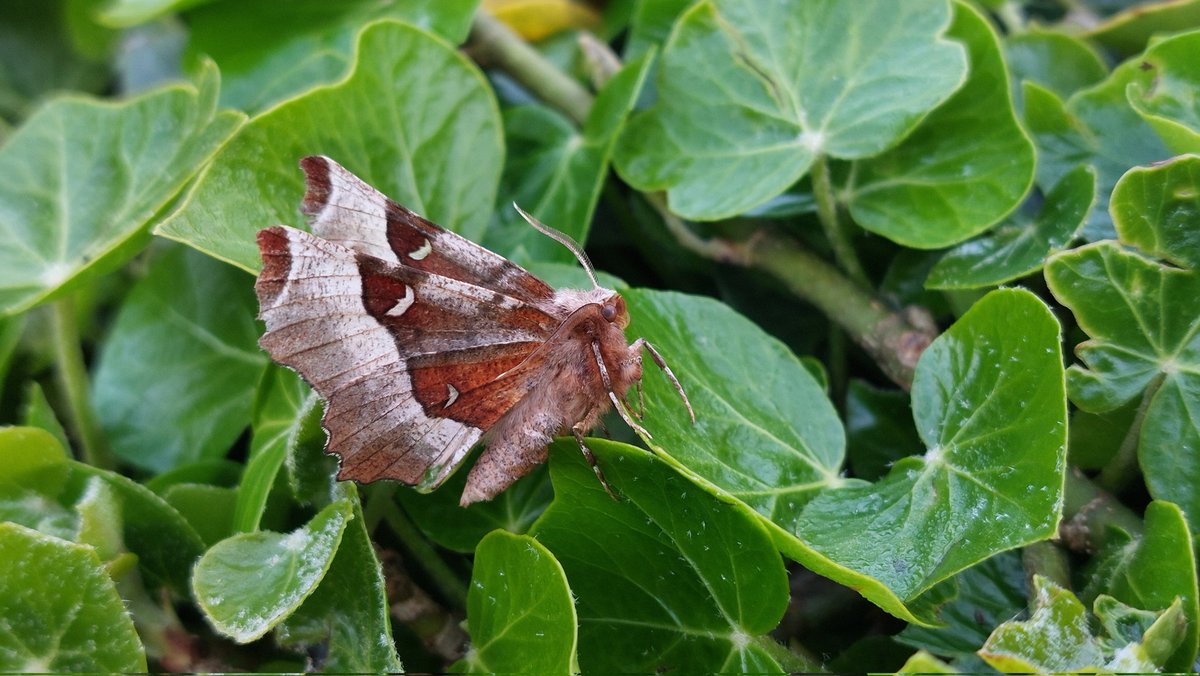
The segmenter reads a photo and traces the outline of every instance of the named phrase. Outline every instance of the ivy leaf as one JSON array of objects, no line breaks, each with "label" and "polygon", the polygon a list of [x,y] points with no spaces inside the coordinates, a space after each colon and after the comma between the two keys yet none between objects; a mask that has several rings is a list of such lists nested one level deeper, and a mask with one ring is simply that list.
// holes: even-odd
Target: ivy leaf
[{"label": "ivy leaf", "polygon": [[655,450],[779,524],[793,525],[805,503],[824,487],[842,482],[838,475],[845,447],[844,430],[823,388],[789,349],[722,303],[700,297],[633,288],[623,293],[632,319],[627,335],[644,336],[656,346],[684,387],[695,410],[696,422],[693,426],[675,389],[648,359],[645,365],[646,420],[654,438],[647,443]]},{"label": "ivy leaf", "polygon": [[1109,597],[1102,597],[1096,600],[1095,612],[1108,635],[1101,637],[1092,636],[1088,615],[1082,603],[1069,591],[1040,576],[1034,576],[1035,607],[1029,621],[1008,621],[995,630],[979,653],[993,668],[1006,672],[1057,673],[1106,670],[1121,673],[1157,671],[1162,663],[1161,646],[1180,634],[1182,615],[1178,601],[1168,609],[1159,613],[1150,613],[1129,608]]},{"label": "ivy leaf", "polygon": [[255,303],[249,277],[237,270],[182,247],[174,247],[155,260],[147,277],[137,284],[127,298],[102,349],[92,391],[98,417],[117,455],[136,466],[159,473],[195,460],[221,458],[246,427],[254,389],[268,361],[256,344],[258,328],[253,318]]},{"label": "ivy leaf", "polygon": [[1200,252],[1193,225],[1200,217],[1200,157],[1184,156],[1158,166],[1131,170],[1114,189],[1112,214],[1122,241],[1176,265],[1159,262],[1110,242],[1101,242],[1053,256],[1046,269],[1046,280],[1053,294],[1075,314],[1077,323],[1091,338],[1075,348],[1082,365],[1073,365],[1068,372],[1072,400],[1084,410],[1099,413],[1111,410],[1142,395],[1147,401],[1139,442],[1139,461],[1152,497],[1178,503],[1192,520],[1200,510],[1200,462],[1190,450],[1200,446],[1200,381],[1195,374],[1200,355],[1200,275],[1195,268]]},{"label": "ivy leaf", "polygon": [[805,175],[815,159],[822,155],[848,159],[874,155],[896,144],[918,124],[924,115],[961,85],[966,68],[963,49],[942,37],[950,20],[950,5],[943,0],[848,2],[841,0],[751,2],[747,0],[706,0],[693,5],[679,18],[664,49],[657,80],[658,104],[632,119],[617,148],[617,168],[628,182],[642,190],[667,190],[671,210],[690,219],[712,220],[733,216],[770,200]]},{"label": "ivy leaf", "polygon": [[998,285],[1027,275],[1040,269],[1048,256],[1067,247],[1081,229],[1093,205],[1096,188],[1096,172],[1090,166],[1080,165],[1061,179],[1050,191],[1036,216],[1031,220],[1016,215],[987,234],[958,246],[946,253],[932,269],[926,283],[929,288],[953,289],[976,288]]},{"label": "ivy leaf", "polygon": [[1092,164],[1098,172],[1098,208],[1092,209],[1084,235],[1090,242],[1113,237],[1113,225],[1105,206],[1110,203],[1113,186],[1129,167],[1163,160],[1172,154],[1154,131],[1129,104],[1126,91],[1139,72],[1140,60],[1131,60],[1118,67],[1104,81],[1074,94],[1065,103],[1050,91],[1030,82],[1024,83],[1025,122],[1039,150],[1037,180],[1042,187],[1053,186],[1080,163]]},{"label": "ivy leaf", "polygon": [[[510,158],[502,182],[502,194],[539,219],[582,243],[586,241],[617,136],[637,98],[654,55],[649,54],[622,68],[600,91],[581,132],[559,114],[547,108],[530,106],[511,109],[505,113],[506,144]],[[575,261],[573,254],[560,244],[529,226],[515,210],[504,205],[499,212],[499,223],[488,230],[485,245],[494,251],[511,253],[523,248],[528,257],[535,260]]]},{"label": "ivy leaf", "polygon": [[220,542],[205,552],[195,566],[192,579],[193,596],[209,621],[217,631],[241,643],[257,639],[295,611],[314,590],[326,574],[342,539],[346,525],[353,515],[350,499],[342,499],[328,505],[306,525],[288,534],[260,531],[235,535]]},{"label": "ivy leaf", "polygon": [[908,455],[911,449],[919,448],[921,443],[912,420],[909,398],[906,392],[876,388],[858,379],[850,381],[846,395],[846,413],[847,461],[855,477],[873,481],[886,474],[893,463]]},{"label": "ivy leaf", "polygon": [[911,394],[917,430],[928,449],[924,457],[911,457],[899,462],[883,480],[873,485],[854,485],[828,490],[807,505],[793,531],[802,545],[833,561],[881,581],[900,598],[909,601],[941,580],[998,552],[1054,535],[1062,506],[1066,442],[1066,405],[1057,320],[1037,297],[1025,290],[1009,289],[989,293],[928,347],[918,363]]},{"label": "ivy leaf", "polygon": [[548,549],[535,538],[495,531],[481,540],[476,550],[467,606],[471,647],[466,657],[451,670],[469,673],[507,673],[574,674],[579,672],[576,656],[577,620],[574,602],[563,568]]},{"label": "ivy leaf", "polygon": [[384,579],[365,523],[354,483],[337,483],[336,494],[343,498],[339,504],[349,501],[352,513],[332,562],[316,590],[276,629],[280,643],[294,647],[324,644],[327,648],[321,670],[331,673],[396,673],[404,671],[392,637]]},{"label": "ivy leaf", "polygon": [[116,104],[84,98],[61,98],[43,107],[6,140],[0,151],[0,313],[17,313],[86,283],[93,276],[121,265],[145,243],[144,228],[241,124],[244,116],[230,111],[216,113],[217,75],[212,68],[203,71],[198,88],[178,84]]},{"label": "ivy leaf", "polygon": [[1138,538],[1116,549],[1101,560],[1091,584],[1122,603],[1141,608],[1166,608],[1178,598],[1188,624],[1183,641],[1165,664],[1167,671],[1187,671],[1194,664],[1200,644],[1200,627],[1197,623],[1200,611],[1193,540],[1183,513],[1177,505],[1163,501],[1154,501],[1146,508],[1144,533]]},{"label": "ivy leaf", "polygon": [[1107,76],[1108,72],[1103,60],[1097,50],[1088,43],[1072,35],[1042,28],[1032,25],[1028,30],[1007,36],[1004,46],[1005,60],[1016,82],[1027,80],[1038,84],[1064,99],[1081,89],[1097,84]]},{"label": "ivy leaf", "polygon": [[94,548],[64,541],[12,523],[0,523],[0,617],[4,618],[4,630],[0,637],[0,671],[19,673],[82,672],[122,673],[147,671],[145,654],[131,619]]},{"label": "ivy leaf", "polygon": [[225,81],[221,94],[221,104],[254,113],[261,112],[319,84],[329,83],[343,76],[354,62],[353,51],[356,35],[364,24],[377,19],[395,19],[420,27],[456,45],[465,39],[479,0],[406,0],[402,2],[377,2],[373,0],[343,0],[333,3],[322,0],[291,0],[284,4],[270,0],[243,0],[235,13],[220,3],[187,12],[189,30],[188,59],[211,58],[219,65]]},{"label": "ivy leaf", "polygon": [[303,156],[322,153],[340,161],[373,186],[428,218],[467,237],[479,239],[491,215],[502,164],[503,152],[499,116],[493,94],[477,69],[444,41],[415,27],[386,21],[368,26],[359,34],[352,73],[338,84],[315,89],[259,115],[238,134],[213,161],[181,210],[157,228],[156,233],[184,242],[215,257],[255,272],[261,265],[254,235],[259,229],[278,223],[297,223],[304,178],[296,163]]},{"label": "ivy leaf", "polygon": [[[1200,153],[1200,104],[1195,95],[1200,86],[1200,64],[1195,56],[1200,47],[1200,32],[1192,32],[1157,42],[1142,56],[1140,69],[1126,91],[1130,104],[1158,133],[1175,153]],[[1200,2],[1196,4],[1200,19]]]},{"label": "ivy leaf", "polygon": [[588,440],[612,487],[623,498],[614,502],[605,492],[573,442],[556,443],[551,450],[551,473],[555,488],[555,501],[536,524],[533,533],[560,561],[576,599],[580,626],[579,663],[584,673],[669,670],[676,673],[727,672],[781,673],[776,643],[764,635],[778,624],[789,598],[784,566],[767,532],[747,508],[717,499],[645,451],[618,443]]},{"label": "ivy leaf", "polygon": [[939,248],[960,242],[996,223],[1016,207],[1032,185],[1035,164],[1033,144],[1018,124],[1007,85],[1007,75],[998,39],[985,17],[964,2],[956,2],[954,20],[948,34],[967,46],[970,71],[966,81],[951,98],[929,114],[903,142],[882,155],[860,159],[851,171],[853,178],[845,187],[849,210],[856,224],[906,246],[924,249]]},{"label": "ivy leaf", "polygon": [[108,26],[124,28],[134,26],[192,6],[203,4],[213,0],[107,0],[101,3],[96,13],[97,19]]},{"label": "ivy leaf", "polygon": [[1125,8],[1091,30],[1087,37],[1107,47],[1125,54],[1135,54],[1142,51],[1155,34],[1176,32],[1200,27],[1200,3],[1196,0],[1177,0],[1161,2],[1153,2]]}]

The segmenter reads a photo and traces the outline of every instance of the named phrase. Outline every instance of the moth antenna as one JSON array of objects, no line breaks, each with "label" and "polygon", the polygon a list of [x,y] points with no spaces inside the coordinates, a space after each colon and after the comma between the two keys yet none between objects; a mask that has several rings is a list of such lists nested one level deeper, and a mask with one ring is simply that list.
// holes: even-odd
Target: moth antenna
[{"label": "moth antenna", "polygon": [[595,288],[601,288],[596,277],[590,260],[580,245],[569,236],[541,222],[513,202],[513,206],[528,223],[540,232],[558,242],[570,250],[579,261],[585,270]]}]

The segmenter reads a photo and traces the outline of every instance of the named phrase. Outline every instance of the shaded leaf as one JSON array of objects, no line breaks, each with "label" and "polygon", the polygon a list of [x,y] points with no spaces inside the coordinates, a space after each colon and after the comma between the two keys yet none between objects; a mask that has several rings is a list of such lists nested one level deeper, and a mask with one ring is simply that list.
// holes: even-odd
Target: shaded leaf
[{"label": "shaded leaf", "polygon": [[1090,166],[1080,165],[1061,179],[1046,196],[1036,216],[1031,219],[1022,215],[1011,217],[987,234],[959,245],[945,254],[932,269],[926,283],[926,287],[948,289],[978,288],[997,285],[1022,277],[1039,270],[1048,256],[1067,247],[1081,230],[1094,202],[1096,187],[1096,172]]},{"label": "shaded leaf", "polygon": [[178,84],[117,104],[82,98],[61,98],[43,107],[0,146],[0,314],[21,311],[84,283],[89,278],[123,263],[144,244],[144,228],[242,122],[243,116],[230,111],[216,112],[217,77],[214,69],[203,71],[199,88]]},{"label": "shaded leaf", "polygon": [[822,155],[848,159],[874,155],[894,145],[917,125],[924,115],[960,86],[966,65],[962,48],[942,38],[950,19],[949,4],[943,0],[905,2],[847,2],[840,0],[750,2],[746,0],[706,0],[693,5],[679,18],[663,51],[657,79],[658,104],[631,121],[618,146],[616,161],[623,178],[641,190],[667,190],[671,211],[692,219],[709,220],[729,217],[768,201],[805,175],[814,160]]},{"label": "shaded leaf", "polygon": [[504,154],[495,100],[478,70],[445,42],[415,27],[385,21],[369,25],[359,34],[352,73],[338,84],[312,90],[258,116],[239,133],[214,160],[181,210],[155,231],[253,272],[261,266],[254,235],[259,229],[278,223],[298,223],[298,205],[303,194],[303,176],[296,163],[303,155],[324,154],[338,160],[387,195],[436,222],[470,238],[479,238],[491,214]]},{"label": "shaded leaf", "polygon": [[1029,30],[1007,36],[1004,43],[1005,61],[1016,83],[1027,80],[1046,88],[1062,99],[1070,97],[1074,92],[1097,83],[1104,79],[1108,73],[1105,63],[1095,48],[1077,37],[1033,25]]},{"label": "shaded leaf", "polygon": [[612,486],[623,498],[615,502],[607,495],[573,443],[557,443],[551,448],[551,471],[557,499],[535,525],[534,534],[561,563],[576,599],[580,625],[579,664],[584,672],[669,670],[677,673],[718,672],[781,673],[775,642],[763,635],[778,624],[788,600],[787,582],[782,562],[769,537],[748,509],[713,497],[643,450],[611,442],[588,440]]},{"label": "shaded leaf", "polygon": [[257,530],[279,471],[290,450],[297,444],[304,422],[320,404],[317,397],[295,372],[281,367],[270,366],[259,386],[253,414],[250,456],[244,469],[238,489],[232,528],[240,532],[251,532]]},{"label": "shaded leaf", "polygon": [[352,517],[351,500],[343,499],[330,504],[304,526],[288,534],[261,531],[239,534],[226,539],[207,550],[195,566],[192,579],[192,593],[208,620],[218,632],[242,643],[257,639],[295,611],[314,590],[326,574],[342,539],[347,523]]},{"label": "shaded leaf", "polygon": [[1152,36],[1159,33],[1180,31],[1200,26],[1200,0],[1159,0],[1155,2],[1140,3],[1114,15],[1090,31],[1088,37],[1105,46],[1125,54],[1136,54],[1144,49]]},{"label": "shaded leaf", "polygon": [[845,421],[847,444],[847,462],[856,478],[874,481],[886,474],[891,465],[921,447],[921,442],[914,428],[908,394],[901,391],[878,389],[860,380],[852,380],[847,388]]},{"label": "shaded leaf", "polygon": [[138,467],[161,472],[186,463],[223,456],[249,423],[249,409],[255,386],[267,364],[267,358],[258,348],[251,278],[237,270],[182,247],[174,247],[155,259],[146,278],[137,284],[126,299],[102,349],[92,389],[97,415],[117,456]]},{"label": "shaded leaf", "polygon": [[577,620],[573,597],[563,569],[552,553],[535,538],[496,531],[483,538],[476,549],[470,590],[468,596],[468,626],[472,641],[468,655],[451,670],[469,673],[506,673],[569,674],[580,673],[576,658]]},{"label": "shaded leaf", "polygon": [[[1195,58],[1200,46],[1200,32],[1193,32],[1157,42],[1143,55],[1139,71],[1126,91],[1130,104],[1158,133],[1175,153],[1200,153],[1200,101],[1195,94],[1200,88],[1200,59]],[[1200,2],[1195,2],[1197,25],[1200,25]]]},{"label": "shaded leaf", "polygon": [[335,490],[343,499],[338,504],[349,501],[352,513],[332,562],[316,590],[277,629],[278,640],[283,644],[297,647],[325,645],[323,670],[332,673],[396,673],[404,670],[392,639],[384,579],[362,513],[355,485],[342,481]]},{"label": "shaded leaf", "polygon": [[[651,54],[623,67],[600,91],[581,133],[559,114],[543,107],[524,107],[507,110],[504,123],[509,160],[501,185],[505,200],[512,200],[540,220],[581,243],[586,241],[601,189],[608,174],[609,162],[617,136],[640,91],[653,58]],[[516,211],[503,204],[499,210],[499,223],[488,230],[485,243],[488,248],[503,254],[512,254],[522,248],[530,259],[572,262],[576,259],[565,247],[531,227]]]},{"label": "shaded leaf", "polygon": [[0,671],[35,673],[64,672],[145,672],[147,668],[144,650],[124,605],[94,549],[42,534],[12,523],[0,523],[0,618],[4,618],[0,641]]}]

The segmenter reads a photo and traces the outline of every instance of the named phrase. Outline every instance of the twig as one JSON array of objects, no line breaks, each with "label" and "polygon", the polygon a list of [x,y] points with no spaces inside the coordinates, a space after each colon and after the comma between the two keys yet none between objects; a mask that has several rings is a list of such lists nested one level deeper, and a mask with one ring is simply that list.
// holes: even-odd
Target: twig
[{"label": "twig", "polygon": [[479,11],[475,18],[466,50],[469,55],[482,66],[502,69],[537,97],[561,110],[577,123],[583,125],[595,99],[585,88],[554,65],[505,25],[484,11]]},{"label": "twig", "polygon": [[456,607],[465,608],[467,593],[467,586],[460,578],[445,562],[417,527],[397,505],[394,500],[386,500],[384,510],[384,519],[403,544],[408,554],[429,576],[445,599]]}]

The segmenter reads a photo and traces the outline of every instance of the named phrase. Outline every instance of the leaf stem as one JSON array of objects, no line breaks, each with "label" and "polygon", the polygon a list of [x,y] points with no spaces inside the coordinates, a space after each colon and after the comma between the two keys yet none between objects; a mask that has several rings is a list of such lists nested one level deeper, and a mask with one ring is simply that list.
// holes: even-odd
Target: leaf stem
[{"label": "leaf stem", "polygon": [[394,500],[386,500],[384,506],[383,518],[403,544],[408,553],[429,576],[444,598],[458,608],[465,608],[467,592],[467,585],[445,562],[417,527],[399,507]]},{"label": "leaf stem", "polygon": [[580,84],[561,70],[504,24],[484,11],[476,13],[466,51],[483,67],[495,67],[503,70],[537,97],[562,111],[578,124],[582,125],[586,119],[594,101],[593,96]]},{"label": "leaf stem", "polygon": [[67,422],[74,437],[80,445],[83,461],[92,466],[109,469],[115,465],[115,460],[108,448],[90,401],[87,371],[82,351],[73,296],[66,296],[50,305],[52,342],[54,346],[56,379],[66,406]]},{"label": "leaf stem", "polygon": [[858,258],[844,220],[840,216],[830,177],[827,158],[821,155],[814,163],[810,171],[819,220],[839,264],[849,277],[866,288],[870,288],[870,281]]},{"label": "leaf stem", "polygon": [[1144,391],[1136,413],[1114,457],[1103,469],[1097,479],[1100,486],[1113,493],[1118,493],[1126,486],[1136,473],[1137,455],[1143,423],[1150,403],[1165,379],[1165,374],[1160,373],[1152,379]]},{"label": "leaf stem", "polygon": [[1141,534],[1144,526],[1140,517],[1110,494],[1085,477],[1079,469],[1073,467],[1067,470],[1063,513],[1064,519],[1059,528],[1059,535],[1064,544],[1072,550],[1092,553],[1102,550],[1109,540],[1114,528],[1135,537]]},{"label": "leaf stem", "polygon": [[1032,579],[1034,575],[1040,575],[1049,579],[1057,584],[1066,588],[1071,588],[1070,567],[1066,551],[1053,542],[1049,541],[1040,541],[1024,547],[1021,551],[1024,570],[1029,590],[1033,590]]}]

